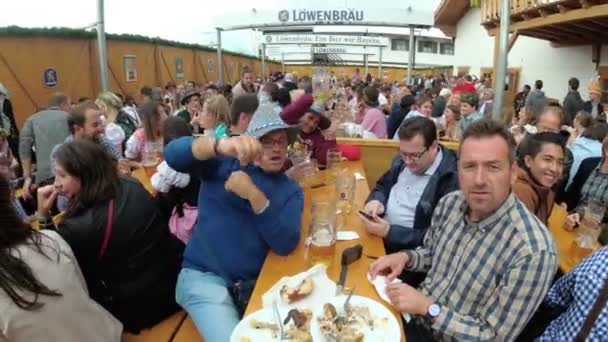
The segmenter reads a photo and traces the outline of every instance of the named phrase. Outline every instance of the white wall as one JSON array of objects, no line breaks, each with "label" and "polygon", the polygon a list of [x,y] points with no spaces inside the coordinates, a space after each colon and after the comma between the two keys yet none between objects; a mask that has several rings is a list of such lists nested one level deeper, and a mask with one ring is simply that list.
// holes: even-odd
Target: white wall
[{"label": "white wall", "polygon": [[[572,77],[578,77],[581,83],[580,89],[582,97],[587,98],[587,83],[593,78],[596,73],[594,64],[591,60],[591,46],[553,48],[548,41],[527,37],[520,35],[509,54],[509,67],[521,67],[519,89],[525,84],[533,85],[536,79],[541,79],[544,83],[544,90],[547,96],[563,100],[568,90],[568,80]],[[480,9],[471,9],[460,21],[457,26],[457,36],[455,46],[454,66],[456,71],[458,66],[470,66],[470,74],[479,75],[481,67],[493,67],[493,60],[494,38],[489,36],[486,31],[480,24]],[[604,49],[603,59],[608,65],[608,49]]]}]

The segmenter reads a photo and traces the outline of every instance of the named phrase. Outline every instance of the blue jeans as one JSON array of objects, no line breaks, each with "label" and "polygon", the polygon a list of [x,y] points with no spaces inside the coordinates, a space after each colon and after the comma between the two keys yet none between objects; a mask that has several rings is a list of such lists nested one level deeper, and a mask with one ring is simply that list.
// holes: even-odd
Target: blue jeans
[{"label": "blue jeans", "polygon": [[225,282],[221,277],[213,273],[199,271],[187,268],[183,268],[178,277],[176,288],[176,302],[186,310],[195,324],[199,332],[207,342],[220,342],[229,341],[232,332],[240,320],[237,310],[234,304]]}]

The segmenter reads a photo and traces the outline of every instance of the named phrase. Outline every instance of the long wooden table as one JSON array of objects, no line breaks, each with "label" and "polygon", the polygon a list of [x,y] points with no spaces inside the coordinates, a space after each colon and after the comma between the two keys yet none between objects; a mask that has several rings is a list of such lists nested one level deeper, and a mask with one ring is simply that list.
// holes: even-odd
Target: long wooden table
[{"label": "long wooden table", "polygon": [[[576,237],[576,232],[564,229],[565,220],[568,212],[563,208],[557,205],[554,205],[547,225],[552,234],[556,244],[558,255],[558,264],[561,271],[565,273],[570,271],[580,263],[580,260],[574,255],[571,247]],[[595,250],[601,248],[601,245],[597,242]]]},{"label": "long wooden table", "polygon": [[[337,283],[339,278],[341,253],[344,249],[360,243],[363,247],[363,257],[349,266],[345,287],[350,288],[356,285],[356,294],[370,298],[383,304],[394,313],[401,326],[400,314],[380,298],[372,284],[367,279],[367,274],[370,264],[374,261],[366,256],[372,256],[376,257],[386,255],[382,239],[371,235],[366,232],[365,228],[357,215],[357,211],[363,208],[365,200],[369,193],[369,189],[366,180],[359,180],[356,184],[355,200],[351,213],[346,219],[343,230],[356,231],[361,238],[353,241],[338,241],[336,251],[332,265],[328,269],[329,278]],[[308,235],[310,219],[310,210],[312,202],[325,201],[335,199],[335,186],[324,186],[316,189],[304,189],[304,208],[302,218],[301,238],[297,248],[287,256],[280,256],[272,252],[268,254],[262,269],[245,315],[252,313],[262,308],[262,295],[284,276],[290,276],[307,270],[312,266],[309,262],[306,249],[304,243]],[[365,176],[364,168],[361,161],[354,162],[343,162],[343,167],[353,174],[357,172]],[[406,341],[403,335],[401,340]]]}]

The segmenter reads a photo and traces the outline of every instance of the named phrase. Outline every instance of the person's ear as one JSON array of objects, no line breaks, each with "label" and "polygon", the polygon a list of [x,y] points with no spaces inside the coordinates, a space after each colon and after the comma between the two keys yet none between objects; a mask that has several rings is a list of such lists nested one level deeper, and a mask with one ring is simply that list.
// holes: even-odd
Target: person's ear
[{"label": "person's ear", "polygon": [[532,165],[533,160],[532,156],[528,155],[527,155],[525,156],[524,157],[524,162],[525,166],[529,169],[531,168],[531,163]]},{"label": "person's ear", "polygon": [[517,163],[518,162],[514,161],[513,162],[511,165],[511,171],[510,184],[512,188],[515,183],[517,178],[517,170],[518,168]]}]

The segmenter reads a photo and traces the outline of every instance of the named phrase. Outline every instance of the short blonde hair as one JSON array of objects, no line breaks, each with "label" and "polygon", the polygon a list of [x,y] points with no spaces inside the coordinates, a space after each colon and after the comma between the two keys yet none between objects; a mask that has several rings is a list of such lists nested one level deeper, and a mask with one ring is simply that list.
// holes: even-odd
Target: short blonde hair
[{"label": "short blonde hair", "polygon": [[96,100],[95,99],[95,104],[100,107],[103,111],[105,111],[110,108],[113,108],[118,111],[122,108],[122,102],[118,96],[111,92],[105,92],[100,94],[99,94]]},{"label": "short blonde hair", "polygon": [[213,95],[205,100],[206,109],[207,113],[215,116],[219,125],[221,123],[227,126],[230,126],[230,107],[228,102],[223,95]]}]

